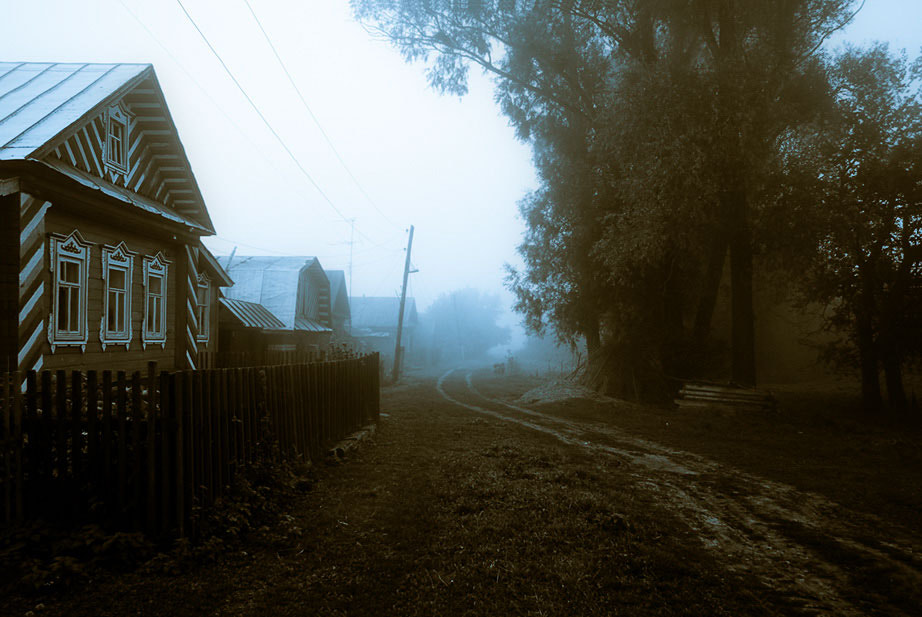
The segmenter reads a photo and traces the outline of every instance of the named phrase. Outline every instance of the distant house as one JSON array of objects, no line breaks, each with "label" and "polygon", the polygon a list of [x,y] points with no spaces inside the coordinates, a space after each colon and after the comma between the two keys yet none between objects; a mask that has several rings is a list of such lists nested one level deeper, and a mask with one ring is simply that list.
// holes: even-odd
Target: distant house
[{"label": "distant house", "polygon": [[334,338],[339,341],[349,341],[351,326],[351,312],[345,274],[342,270],[327,270],[326,274],[330,284],[331,302],[331,325],[334,332]]},{"label": "distant house", "polygon": [[216,303],[220,288],[232,282],[201,244],[201,237],[214,234],[214,228],[151,64],[0,63],[0,369],[143,369],[150,360],[165,368],[195,368],[199,352],[217,345]]},{"label": "distant house", "polygon": [[[367,297],[363,296],[350,298],[350,304],[352,319],[352,336],[368,351],[377,351],[392,358],[396,347],[396,336],[400,303],[400,297]],[[407,298],[404,313],[404,319],[401,345],[408,356],[412,354],[415,346],[415,332],[418,321],[418,317],[414,298]]]},{"label": "distant house", "polygon": [[[313,257],[286,257],[234,256],[220,258],[220,262],[234,281],[234,287],[227,290],[222,313],[229,338],[225,339],[222,350],[231,351],[261,351],[265,350],[296,351],[320,351],[330,344],[333,332],[332,323],[330,284],[318,260]],[[234,309],[245,307],[227,301],[242,301],[255,310],[254,305],[260,305],[279,322],[270,327],[263,325],[243,323]],[[241,328],[264,330],[263,335],[273,334],[268,337],[241,333]]]}]

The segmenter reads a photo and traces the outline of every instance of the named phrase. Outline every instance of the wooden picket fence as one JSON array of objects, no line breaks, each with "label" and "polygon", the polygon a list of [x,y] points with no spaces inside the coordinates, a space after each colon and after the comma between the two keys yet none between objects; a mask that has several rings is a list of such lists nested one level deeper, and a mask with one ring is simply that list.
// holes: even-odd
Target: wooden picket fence
[{"label": "wooden picket fence", "polygon": [[171,372],[158,372],[152,363],[145,374],[104,371],[0,373],[0,525],[13,525],[38,518],[65,521],[96,521],[113,528],[143,530],[160,537],[195,535],[201,512],[225,494],[239,470],[257,464],[320,458],[328,445],[379,418],[379,357],[375,354],[351,359],[306,364]]}]

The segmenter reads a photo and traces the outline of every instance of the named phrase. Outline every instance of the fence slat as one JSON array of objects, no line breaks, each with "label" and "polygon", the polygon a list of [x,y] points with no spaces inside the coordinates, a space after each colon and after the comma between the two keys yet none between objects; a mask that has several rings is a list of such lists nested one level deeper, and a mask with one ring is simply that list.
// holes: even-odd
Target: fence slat
[{"label": "fence slat", "polygon": [[132,489],[132,499],[131,508],[133,525],[135,529],[140,529],[142,524],[143,466],[143,452],[141,432],[142,423],[144,422],[142,405],[143,395],[142,389],[143,385],[141,373],[135,370],[132,374],[131,382],[131,472],[129,476]]}]

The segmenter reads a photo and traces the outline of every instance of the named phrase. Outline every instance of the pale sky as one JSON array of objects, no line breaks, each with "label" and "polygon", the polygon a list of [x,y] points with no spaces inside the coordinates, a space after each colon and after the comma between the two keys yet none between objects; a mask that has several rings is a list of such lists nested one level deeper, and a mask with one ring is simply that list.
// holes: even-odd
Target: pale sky
[{"label": "pale sky", "polygon": [[[407,227],[416,225],[412,262],[420,271],[411,276],[411,290],[421,310],[443,292],[469,285],[502,293],[503,263],[517,261],[515,250],[524,228],[517,216],[516,201],[536,183],[529,147],[518,142],[493,100],[491,81],[472,71],[471,93],[462,99],[439,95],[427,86],[422,65],[407,65],[389,44],[374,39],[352,20],[347,0],[249,0],[319,122],[374,204],[369,202],[341,166],[288,81],[243,0],[183,0],[184,5],[260,109],[341,214],[332,208],[296,167],[213,56],[175,0],[0,0],[0,61],[152,62],[219,235],[205,242],[217,254],[227,254],[236,245],[239,254],[280,254],[317,255],[325,269],[348,269],[350,225],[342,219],[355,219],[352,295],[393,295],[399,292]],[[845,36],[859,43],[881,38],[916,55],[922,47],[922,0],[870,0]]]}]

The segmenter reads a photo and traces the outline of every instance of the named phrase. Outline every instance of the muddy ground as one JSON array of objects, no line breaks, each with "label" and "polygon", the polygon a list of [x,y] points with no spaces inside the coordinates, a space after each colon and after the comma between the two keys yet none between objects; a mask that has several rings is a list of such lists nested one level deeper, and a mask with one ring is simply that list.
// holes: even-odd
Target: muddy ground
[{"label": "muddy ground", "polygon": [[918,428],[887,426],[851,415],[834,399],[814,400],[798,392],[782,393],[779,413],[740,417],[639,407],[595,397],[554,399],[536,378],[495,376],[461,369],[435,378],[415,377],[384,391],[382,419],[375,435],[341,464],[317,468],[311,490],[295,496],[275,521],[196,559],[165,560],[127,574],[101,572],[57,592],[36,594],[15,588],[0,601],[3,614],[125,615],[917,615],[922,602]]}]

